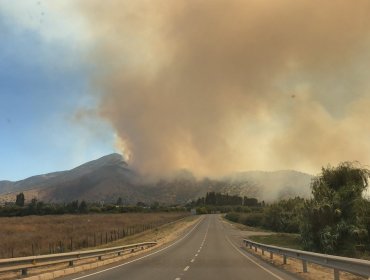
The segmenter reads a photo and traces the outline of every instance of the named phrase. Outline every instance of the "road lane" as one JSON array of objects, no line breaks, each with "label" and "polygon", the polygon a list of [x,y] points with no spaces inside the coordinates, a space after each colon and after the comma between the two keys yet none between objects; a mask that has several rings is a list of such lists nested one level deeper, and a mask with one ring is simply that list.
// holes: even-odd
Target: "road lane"
[{"label": "road lane", "polygon": [[151,252],[141,256],[124,262],[104,270],[90,271],[63,278],[63,280],[73,280],[82,279],[91,280],[106,279],[113,280],[120,279],[141,280],[146,279],[157,280],[168,279],[173,280],[200,279],[204,280],[213,279],[258,279],[267,280],[296,279],[291,276],[251,257],[245,251],[240,249],[240,231],[238,237],[236,232],[229,224],[222,222],[219,215],[207,215],[185,236],[178,241],[156,252]]}]

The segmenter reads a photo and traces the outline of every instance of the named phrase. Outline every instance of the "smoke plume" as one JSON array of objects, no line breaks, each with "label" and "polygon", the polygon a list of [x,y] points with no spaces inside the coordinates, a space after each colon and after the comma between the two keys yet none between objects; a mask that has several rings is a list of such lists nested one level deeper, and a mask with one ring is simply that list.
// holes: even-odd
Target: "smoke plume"
[{"label": "smoke plume", "polygon": [[79,1],[79,11],[86,17],[96,44],[90,58],[96,62],[97,67],[94,85],[101,92],[99,114],[111,123],[118,136],[118,145],[130,159],[132,165],[147,173],[159,174],[181,168],[187,168],[199,175],[221,175],[229,172],[252,169],[296,169],[315,173],[324,165],[341,161],[356,160],[368,165],[370,157],[370,98],[368,73],[370,69],[370,2],[366,0],[308,1],[284,0],[269,1],[263,0],[207,0],[203,1],[185,0],[92,1]]}]

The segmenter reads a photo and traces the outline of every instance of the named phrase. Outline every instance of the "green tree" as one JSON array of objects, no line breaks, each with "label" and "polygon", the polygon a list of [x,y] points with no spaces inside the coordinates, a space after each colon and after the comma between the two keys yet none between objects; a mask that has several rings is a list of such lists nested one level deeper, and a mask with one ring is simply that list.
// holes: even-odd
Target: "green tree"
[{"label": "green tree", "polygon": [[117,200],[116,205],[121,206],[123,203],[122,199],[120,196]]},{"label": "green tree", "polygon": [[355,251],[355,246],[363,242],[368,237],[368,233],[363,221],[364,215],[361,209],[364,199],[362,195],[368,184],[369,170],[363,168],[357,163],[343,162],[337,167],[332,167],[322,168],[322,173],[312,181],[311,186],[313,198],[305,203],[303,210],[303,222],[301,228],[301,234],[304,247],[307,249],[319,251],[327,253],[336,253],[348,255],[352,255]]},{"label": "green tree", "polygon": [[82,213],[86,213],[88,212],[88,208],[87,204],[83,199],[78,207],[79,212]]},{"label": "green tree", "polygon": [[304,204],[304,198],[296,197],[285,200],[283,200],[274,203],[265,208],[264,213],[265,213],[264,218],[263,226],[274,231],[283,232],[287,232],[298,233],[299,229],[302,211]]},{"label": "green tree", "polygon": [[25,197],[22,191],[21,194],[20,192],[17,196],[16,194],[16,200],[15,204],[18,206],[23,207],[25,202]]}]

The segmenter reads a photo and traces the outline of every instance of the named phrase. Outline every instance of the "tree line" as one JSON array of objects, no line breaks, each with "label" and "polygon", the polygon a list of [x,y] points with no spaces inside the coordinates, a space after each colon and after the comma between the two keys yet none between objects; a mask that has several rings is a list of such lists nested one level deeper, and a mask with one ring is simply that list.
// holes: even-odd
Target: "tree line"
[{"label": "tree line", "polygon": [[8,217],[34,215],[52,215],[75,214],[102,213],[116,213],[139,212],[180,212],[188,210],[181,206],[173,206],[161,205],[160,203],[156,202],[149,204],[139,202],[135,205],[122,205],[122,198],[118,198],[116,203],[103,204],[103,203],[80,201],[76,200],[64,203],[45,203],[34,198],[28,203],[26,203],[25,197],[23,192],[16,195],[15,203],[11,203],[4,206],[0,206],[0,217]]},{"label": "tree line", "polygon": [[207,192],[205,197],[198,198],[198,199],[195,204],[198,206],[210,205],[219,206],[231,205],[236,206],[252,206],[250,207],[263,206],[261,205],[265,203],[264,202],[260,202],[255,198],[249,198],[245,196],[243,197],[236,195],[229,195],[228,193],[224,194],[217,192]]}]

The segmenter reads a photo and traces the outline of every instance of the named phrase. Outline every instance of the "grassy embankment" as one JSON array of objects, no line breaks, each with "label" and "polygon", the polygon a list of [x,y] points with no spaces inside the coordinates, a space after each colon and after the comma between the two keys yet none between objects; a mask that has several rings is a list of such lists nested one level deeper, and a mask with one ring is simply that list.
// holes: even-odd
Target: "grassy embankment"
[{"label": "grassy embankment", "polygon": [[260,243],[282,247],[294,249],[303,250],[301,243],[299,234],[281,233],[273,233],[270,235],[253,235],[249,237],[250,240]]},{"label": "grassy embankment", "polygon": [[[301,250],[303,249],[301,243],[299,234],[291,233],[279,233],[271,231],[261,227],[256,226],[252,227],[239,222],[228,220],[227,215],[223,217],[230,223],[231,223],[240,230],[249,232],[248,239],[257,242],[265,244]],[[258,234],[262,232],[264,234]],[[256,232],[256,234],[253,233]]]}]

